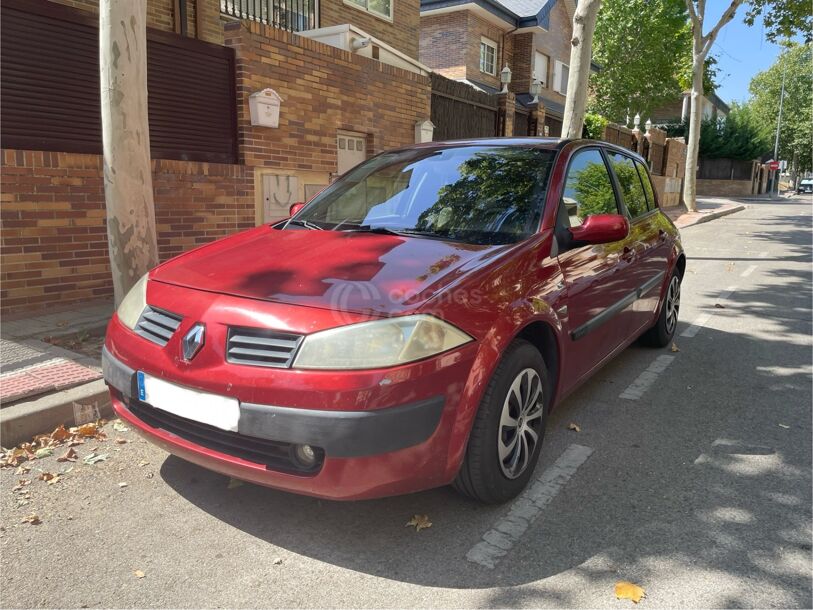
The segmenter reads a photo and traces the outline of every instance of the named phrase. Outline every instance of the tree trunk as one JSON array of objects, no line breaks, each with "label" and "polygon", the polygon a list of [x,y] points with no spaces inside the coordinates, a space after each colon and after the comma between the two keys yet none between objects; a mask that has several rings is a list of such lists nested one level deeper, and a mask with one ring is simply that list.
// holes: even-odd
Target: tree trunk
[{"label": "tree trunk", "polygon": [[563,120],[562,138],[581,138],[583,129],[592,53],[592,42],[601,0],[581,0],[577,5],[573,20],[573,32],[571,42],[571,51],[567,89]]},{"label": "tree trunk", "polygon": [[687,155],[683,194],[684,203],[689,211],[693,212],[697,210],[696,193],[696,187],[700,134],[702,118],[702,100],[704,92],[703,81],[705,58],[702,53],[698,54],[698,47],[702,45],[695,35],[693,46],[693,71],[690,110],[689,135],[687,145]]},{"label": "tree trunk", "polygon": [[100,20],[100,39],[101,106],[104,162],[104,182],[109,250],[116,306],[141,276],[158,263],[158,254],[153,197],[147,104],[146,23],[146,0],[101,0],[99,8]]}]

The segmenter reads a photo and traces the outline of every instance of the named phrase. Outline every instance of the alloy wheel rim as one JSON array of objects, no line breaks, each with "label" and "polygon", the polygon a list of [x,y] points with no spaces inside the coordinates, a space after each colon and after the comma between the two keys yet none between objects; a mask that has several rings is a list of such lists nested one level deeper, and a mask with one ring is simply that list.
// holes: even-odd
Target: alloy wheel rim
[{"label": "alloy wheel rim", "polygon": [[668,290],[666,302],[666,331],[670,334],[674,331],[677,322],[680,304],[680,283],[678,277],[674,276],[671,281]]},{"label": "alloy wheel rim", "polygon": [[537,371],[531,368],[526,368],[515,377],[504,401],[497,436],[497,448],[499,461],[502,472],[508,479],[515,479],[523,473],[529,465],[539,439],[544,408],[542,386],[541,380]]}]

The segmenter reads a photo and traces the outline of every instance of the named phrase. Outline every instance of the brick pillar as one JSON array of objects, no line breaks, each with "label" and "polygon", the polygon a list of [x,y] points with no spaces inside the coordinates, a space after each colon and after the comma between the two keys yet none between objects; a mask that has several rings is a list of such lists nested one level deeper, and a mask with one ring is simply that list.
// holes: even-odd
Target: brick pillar
[{"label": "brick pillar", "polygon": [[544,126],[546,114],[546,108],[542,102],[538,102],[537,104],[533,104],[529,106],[530,110],[530,123],[533,129],[533,132],[529,132],[529,136],[544,136]]},{"label": "brick pillar", "polygon": [[515,109],[515,94],[511,92],[498,94],[498,131],[497,135],[508,137],[513,136],[513,132]]}]

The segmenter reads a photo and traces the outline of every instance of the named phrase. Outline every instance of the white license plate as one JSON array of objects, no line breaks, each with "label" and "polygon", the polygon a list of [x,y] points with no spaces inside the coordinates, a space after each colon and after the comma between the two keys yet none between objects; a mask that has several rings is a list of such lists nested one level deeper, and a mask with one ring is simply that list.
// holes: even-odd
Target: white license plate
[{"label": "white license plate", "polygon": [[175,415],[229,431],[237,431],[239,418],[239,401],[232,398],[198,391],[173,384],[138,371],[137,375],[138,399],[156,408],[171,413]]}]

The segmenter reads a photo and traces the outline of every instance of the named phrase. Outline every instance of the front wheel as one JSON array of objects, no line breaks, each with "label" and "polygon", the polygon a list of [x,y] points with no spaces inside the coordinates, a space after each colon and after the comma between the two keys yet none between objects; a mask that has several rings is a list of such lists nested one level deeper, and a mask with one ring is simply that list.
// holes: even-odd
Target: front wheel
[{"label": "front wheel", "polygon": [[680,306],[681,280],[680,273],[676,269],[672,274],[658,318],[654,326],[642,335],[641,340],[644,344],[653,347],[666,347],[672,340],[676,330]]},{"label": "front wheel", "polygon": [[516,340],[509,347],[489,383],[474,422],[461,469],[453,485],[459,492],[485,503],[502,503],[516,497],[527,485],[538,459],[545,430],[549,401],[549,377],[543,358],[533,345],[523,340]]}]

